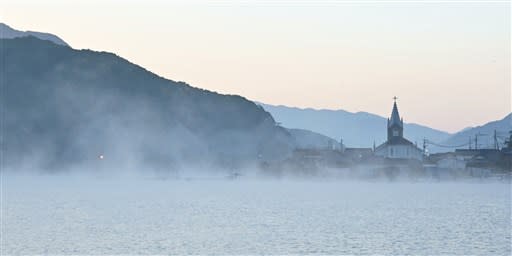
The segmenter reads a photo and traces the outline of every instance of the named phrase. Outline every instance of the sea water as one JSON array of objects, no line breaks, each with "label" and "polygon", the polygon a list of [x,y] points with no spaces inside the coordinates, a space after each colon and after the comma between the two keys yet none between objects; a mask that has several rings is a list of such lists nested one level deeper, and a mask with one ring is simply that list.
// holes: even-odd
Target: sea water
[{"label": "sea water", "polygon": [[357,182],[318,180],[197,179],[163,180],[147,178],[93,178],[44,175],[40,176],[14,176],[4,175],[2,179],[1,254],[195,254],[339,254],[502,255],[511,255],[511,186],[507,183],[478,181],[466,182],[411,183],[405,182]]}]

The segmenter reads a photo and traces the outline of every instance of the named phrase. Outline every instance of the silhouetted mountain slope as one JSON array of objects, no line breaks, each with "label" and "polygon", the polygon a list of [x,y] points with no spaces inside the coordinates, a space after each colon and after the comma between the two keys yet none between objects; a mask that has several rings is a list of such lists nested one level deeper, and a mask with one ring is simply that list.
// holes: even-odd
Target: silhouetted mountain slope
[{"label": "silhouetted mountain slope", "polygon": [[0,39],[9,39],[21,37],[32,36],[36,37],[42,40],[48,40],[60,45],[68,46],[68,44],[62,40],[62,39],[57,36],[52,34],[39,32],[29,31],[22,31],[16,30],[12,28],[6,24],[2,23],[0,23]]},{"label": "silhouetted mountain slope", "polygon": [[[292,147],[293,140],[286,130],[276,125],[271,115],[252,102],[240,96],[220,94],[192,87],[182,82],[171,81],[158,76],[111,53],[86,50],[76,50],[32,37],[1,39],[2,73],[3,147],[5,164],[10,165],[18,164],[42,166],[52,168],[74,164],[90,164],[131,168],[151,166],[174,169],[190,164],[200,165],[213,163],[226,168],[253,162],[258,158],[268,160],[285,157]],[[96,161],[99,154],[104,154],[104,160]]]},{"label": "silhouetted mountain slope", "polygon": [[500,143],[502,147],[502,144],[505,138],[508,137],[509,133],[512,129],[512,114],[509,114],[502,119],[490,122],[480,126],[474,127],[466,128],[450,137],[441,143],[446,146],[454,146],[467,144],[462,148],[468,148],[470,139],[471,141],[473,149],[475,141],[474,142],[475,135],[480,134],[478,137],[478,148],[494,148],[494,140],[493,136],[496,129],[499,144]]},{"label": "silhouetted mountain slope", "polygon": [[[348,147],[372,147],[374,141],[378,145],[386,140],[387,133],[386,126],[386,118],[364,112],[353,113],[342,110],[326,110],[304,109],[282,106],[276,106],[265,104],[261,104],[265,110],[271,113],[275,120],[285,127],[290,128],[297,128],[310,130],[328,136],[337,140],[343,138],[344,144]],[[424,137],[436,141],[443,141],[451,135],[448,133],[416,124],[404,123],[404,136],[413,142],[421,143]]]}]

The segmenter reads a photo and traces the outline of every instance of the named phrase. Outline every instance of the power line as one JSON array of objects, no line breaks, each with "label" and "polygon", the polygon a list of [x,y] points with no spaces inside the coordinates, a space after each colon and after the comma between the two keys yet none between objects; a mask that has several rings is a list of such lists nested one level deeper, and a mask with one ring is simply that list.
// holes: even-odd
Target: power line
[{"label": "power line", "polygon": [[[506,145],[509,138],[509,136],[502,136],[503,132],[494,130],[494,132],[492,135],[479,132],[475,134],[474,135],[474,149],[477,150],[479,145],[483,145],[478,143],[478,137],[487,136],[491,136],[493,140],[493,145],[495,149],[499,149],[499,145]],[[434,142],[425,138],[424,137],[423,144],[423,149],[425,152],[427,144],[427,143],[434,146],[445,148],[460,148],[469,146],[469,149],[472,149],[472,141],[471,137],[469,137],[469,141],[466,143],[458,145],[446,145]],[[487,147],[491,146],[487,140]],[[508,133],[512,133],[512,131]]]},{"label": "power line", "polygon": [[439,144],[429,140],[426,140],[426,142],[432,145],[440,147],[449,148],[456,148],[468,146],[471,143],[467,143],[459,145],[445,145]]}]

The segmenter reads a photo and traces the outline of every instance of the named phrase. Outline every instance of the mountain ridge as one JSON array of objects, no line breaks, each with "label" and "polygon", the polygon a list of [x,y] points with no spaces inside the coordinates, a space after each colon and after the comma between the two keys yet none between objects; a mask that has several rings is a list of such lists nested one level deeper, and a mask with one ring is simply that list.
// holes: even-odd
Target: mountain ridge
[{"label": "mountain ridge", "polygon": [[285,129],[277,125],[271,115],[253,102],[241,96],[225,95],[194,87],[182,82],[177,82],[157,75],[112,53],[87,50],[77,50],[32,36],[1,40],[0,52],[8,66],[1,70],[3,79],[2,111],[4,116],[5,164],[28,163],[39,166],[43,169],[52,169],[62,166],[98,163],[96,157],[101,153],[103,166],[122,164],[129,168],[151,166],[164,169],[176,169],[187,164],[210,164],[225,168],[286,157],[293,145],[293,139]]},{"label": "mountain ridge", "polygon": [[33,36],[42,40],[47,40],[60,45],[69,46],[64,40],[57,36],[53,34],[44,32],[28,31],[22,31],[14,29],[8,25],[0,22],[0,39],[11,39],[20,37]]},{"label": "mountain ridge", "polygon": [[[372,147],[374,140],[377,145],[386,140],[386,118],[367,112],[362,111],[356,112],[350,112],[342,109],[338,110],[322,109],[318,110],[313,108],[288,107],[283,105],[273,105],[262,103],[257,103],[273,115],[275,120],[283,126],[287,128],[294,128],[305,129],[325,135],[332,138],[343,139],[347,147]],[[450,136],[449,133],[418,124],[412,123],[404,123],[405,127],[404,131],[405,137],[417,142],[421,143],[424,137],[429,137],[434,140],[444,140]]]},{"label": "mountain ridge", "polygon": [[[323,108],[305,107],[287,106],[289,105],[280,104],[274,105],[276,104],[268,104],[261,102],[257,101],[253,101],[256,103],[263,106],[279,107],[298,110],[305,111],[320,111],[331,112],[336,113],[337,112],[357,115],[358,114],[387,119],[388,118],[377,114],[365,111],[358,111],[354,112],[342,109],[333,109]],[[449,134],[454,134],[463,130],[472,128],[474,127],[467,127],[459,131],[455,132],[454,133],[431,127],[417,123],[408,122],[405,124],[419,126],[435,130]]]},{"label": "mountain ridge", "polygon": [[445,140],[441,142],[444,145],[450,146],[455,145],[462,145],[467,144],[462,148],[469,148],[469,141],[471,141],[473,149],[475,141],[474,142],[475,135],[480,134],[479,138],[477,139],[479,148],[492,148],[494,145],[494,133],[495,129],[499,138],[499,143],[502,144],[504,140],[508,135],[509,131],[512,131],[512,113],[510,113],[501,119],[487,122],[487,123],[473,127],[468,127],[454,134]]}]

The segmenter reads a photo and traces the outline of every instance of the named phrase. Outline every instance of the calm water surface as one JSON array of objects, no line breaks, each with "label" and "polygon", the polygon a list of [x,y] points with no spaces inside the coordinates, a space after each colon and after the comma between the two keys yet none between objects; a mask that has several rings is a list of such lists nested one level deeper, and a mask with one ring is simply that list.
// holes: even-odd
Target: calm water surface
[{"label": "calm water surface", "polygon": [[402,254],[511,255],[511,184],[497,183],[394,183],[303,181],[195,180],[108,179],[46,176],[36,177],[15,177],[3,176],[2,228],[2,254],[308,254]]}]

